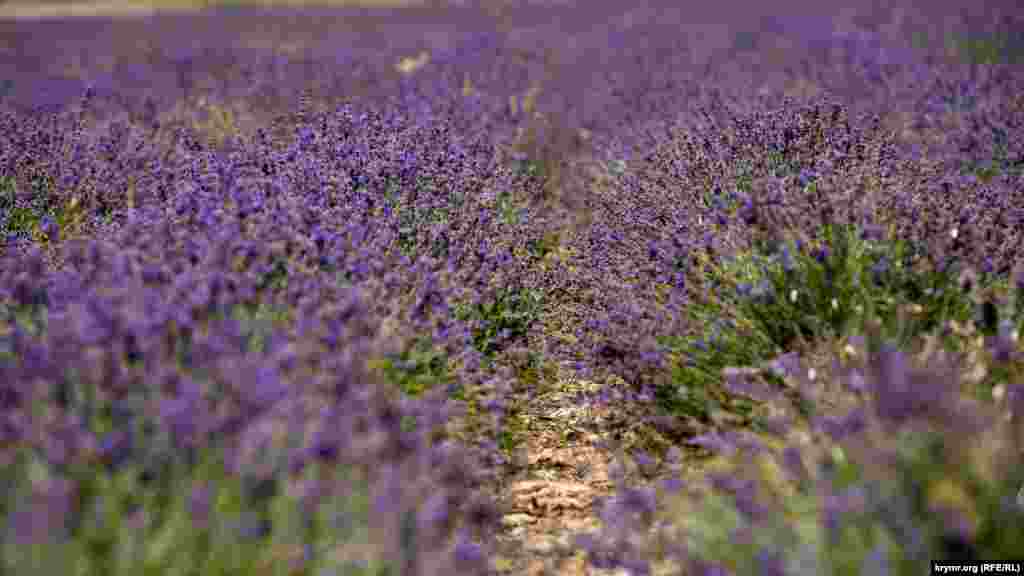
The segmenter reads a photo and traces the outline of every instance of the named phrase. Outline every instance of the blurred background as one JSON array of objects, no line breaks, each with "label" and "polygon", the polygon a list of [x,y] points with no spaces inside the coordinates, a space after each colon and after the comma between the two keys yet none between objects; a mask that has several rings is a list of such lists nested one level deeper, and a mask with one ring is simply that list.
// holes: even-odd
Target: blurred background
[{"label": "blurred background", "polygon": [[0,0],[0,19],[27,19],[100,16],[107,17],[134,17],[150,15],[160,11],[178,12],[200,10],[213,5],[227,5],[240,4],[274,6],[297,5],[363,5],[386,6],[414,4],[423,3],[416,0],[362,0],[355,2],[348,0],[321,0],[314,2],[306,0],[276,0],[270,1],[230,0],[222,2],[207,0],[80,0],[71,2],[67,0]]}]

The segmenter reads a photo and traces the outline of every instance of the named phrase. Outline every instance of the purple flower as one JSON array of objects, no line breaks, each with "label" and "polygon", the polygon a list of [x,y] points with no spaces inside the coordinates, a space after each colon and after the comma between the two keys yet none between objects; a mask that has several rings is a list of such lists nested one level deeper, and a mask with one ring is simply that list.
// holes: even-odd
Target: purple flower
[{"label": "purple flower", "polygon": [[28,544],[47,542],[61,542],[71,534],[76,487],[72,481],[62,478],[52,478],[43,485],[35,488],[30,503],[25,503],[25,509],[17,509],[10,517],[9,521],[19,543]]},{"label": "purple flower", "polygon": [[886,272],[889,270],[889,263],[886,257],[882,257],[871,266],[872,279],[875,285],[881,285],[884,281]]},{"label": "purple flower", "polygon": [[60,228],[50,215],[43,216],[41,223],[41,230],[44,236],[51,242],[59,242]]},{"label": "purple flower", "polygon": [[845,438],[861,433],[866,428],[867,422],[866,413],[863,407],[858,407],[851,410],[843,417],[838,417],[827,416],[821,417],[816,420],[816,427],[826,433],[834,441],[838,442]]},{"label": "purple flower", "polygon": [[861,574],[868,575],[888,576],[890,572],[889,567],[889,562],[886,550],[883,544],[877,544],[865,559],[861,570]]},{"label": "purple flower", "polygon": [[872,224],[867,224],[863,227],[861,236],[864,240],[875,241],[880,241],[884,239],[886,230],[883,226],[871,223]]},{"label": "purple flower", "polygon": [[453,552],[456,564],[459,570],[464,570],[478,565],[485,560],[481,546],[469,540],[468,536],[464,531],[460,531],[460,534]]},{"label": "purple flower", "polygon": [[[948,423],[955,410],[958,376],[950,365],[940,364],[921,370],[911,370],[903,353],[890,344],[884,344],[879,352],[872,356],[869,370],[871,377],[869,388],[875,396],[876,412],[882,420],[894,424],[899,424],[911,418],[929,418]],[[975,422],[963,414],[953,419],[958,426],[973,426]]]},{"label": "purple flower", "polygon": [[689,563],[690,573],[702,576],[732,576],[733,573],[720,564],[701,560],[691,560]]},{"label": "purple flower", "polygon": [[200,430],[198,425],[205,416],[201,411],[199,386],[191,378],[181,377],[173,373],[169,376],[178,383],[179,395],[176,399],[166,399],[161,402],[161,416],[167,423],[172,436],[179,447],[193,446],[199,439]]},{"label": "purple flower", "polygon": [[664,490],[671,494],[677,493],[685,487],[685,483],[679,476],[673,476],[662,481],[661,485]]},{"label": "purple flower", "polygon": [[621,514],[637,514],[644,518],[649,518],[654,514],[656,507],[656,498],[653,490],[645,488],[641,489],[635,488],[629,488],[619,495],[614,501],[614,507]]},{"label": "purple flower", "polygon": [[778,396],[760,383],[754,380],[754,374],[747,370],[733,367],[726,367],[722,370],[726,385],[726,389],[733,394],[742,395],[758,401],[768,401]]},{"label": "purple flower", "polygon": [[782,459],[783,468],[794,481],[801,483],[809,481],[810,477],[803,461],[800,449],[795,446],[788,446],[783,450]]},{"label": "purple flower", "polygon": [[847,389],[856,392],[862,392],[866,389],[866,385],[863,373],[857,369],[851,369],[843,380],[843,381]]},{"label": "purple flower", "polygon": [[762,576],[785,576],[786,574],[783,555],[777,551],[766,548],[762,548],[757,554],[755,560],[758,567],[758,574]]},{"label": "purple flower", "polygon": [[1016,342],[1014,342],[1012,335],[1012,325],[1005,322],[1000,324],[998,334],[990,341],[990,349],[996,362],[1001,363],[1006,363],[1011,361],[1016,355]]},{"label": "purple flower", "polygon": [[201,485],[196,485],[191,492],[189,502],[189,513],[194,524],[199,530],[204,530],[208,528],[209,524],[211,505],[211,491],[207,486]]},{"label": "purple flower", "polygon": [[795,352],[791,352],[780,355],[769,363],[769,367],[778,377],[793,377],[801,373],[801,364],[799,355]]},{"label": "purple flower", "polygon": [[792,273],[795,268],[795,263],[788,244],[782,248],[781,261],[783,268],[786,273]]},{"label": "purple flower", "polygon": [[768,417],[760,421],[760,426],[765,432],[778,437],[783,437],[792,428],[792,419],[785,415],[778,415],[774,416]]},{"label": "purple flower", "polygon": [[134,446],[132,428],[130,427],[126,429],[111,431],[102,438],[99,447],[99,458],[106,468],[111,471],[119,469],[123,464],[129,460],[133,452]]},{"label": "purple flower", "polygon": [[737,449],[736,435],[730,431],[724,435],[713,431],[695,437],[689,440],[689,443],[704,447],[712,451],[724,453],[726,455],[733,455]]},{"label": "purple flower", "polygon": [[730,495],[734,498],[737,511],[751,521],[756,522],[763,518],[768,511],[767,507],[757,501],[757,483],[752,480],[744,480],[733,475],[725,473],[711,473],[708,477],[713,488]]},{"label": "purple flower", "polygon": [[840,536],[840,528],[842,524],[842,517],[847,514],[864,511],[867,504],[866,492],[861,486],[855,485],[838,494],[829,494],[825,497],[822,509],[822,523],[833,542],[837,541]]}]

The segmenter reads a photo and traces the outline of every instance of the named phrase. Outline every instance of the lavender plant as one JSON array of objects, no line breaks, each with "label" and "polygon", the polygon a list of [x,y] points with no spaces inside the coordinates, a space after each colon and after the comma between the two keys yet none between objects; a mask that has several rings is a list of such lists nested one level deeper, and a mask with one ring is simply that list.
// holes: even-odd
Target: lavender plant
[{"label": "lavender plant", "polygon": [[[605,532],[579,541],[591,565],[645,573],[656,558],[675,558],[679,572],[788,573],[914,572],[929,557],[1005,558],[1019,547],[1019,399],[1024,286],[1018,270],[1021,222],[1019,80],[1012,65],[1012,20],[991,11],[997,42],[977,41],[974,21],[951,25],[968,57],[951,59],[940,42],[906,46],[927,25],[897,18],[898,7],[828,20],[767,14],[756,34],[696,23],[723,15],[662,2],[638,7],[569,4],[550,6],[285,11],[236,9],[200,15],[164,14],[125,27],[100,21],[0,24],[17,50],[0,105],[0,225],[19,238],[0,253],[0,442],[3,571],[105,573],[486,574],[502,510],[494,497],[531,394],[566,369],[604,385],[595,401],[642,413],[674,451],[734,452],[734,466],[707,473],[708,490],[689,501],[621,481],[604,514]],[[21,61],[26,54],[48,54],[54,68],[37,79]],[[656,518],[664,529],[650,546],[640,538]]]}]

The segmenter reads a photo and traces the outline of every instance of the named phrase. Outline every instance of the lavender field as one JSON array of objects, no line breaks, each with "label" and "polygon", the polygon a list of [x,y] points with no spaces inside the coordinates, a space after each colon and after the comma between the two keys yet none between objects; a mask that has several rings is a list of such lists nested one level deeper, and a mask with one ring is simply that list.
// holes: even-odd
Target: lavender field
[{"label": "lavender field", "polygon": [[419,576],[579,574],[923,575],[933,561],[1024,562],[1024,14],[1011,2],[677,2],[467,1],[404,6],[265,7],[237,1],[140,14],[0,20],[0,575],[188,575]]}]

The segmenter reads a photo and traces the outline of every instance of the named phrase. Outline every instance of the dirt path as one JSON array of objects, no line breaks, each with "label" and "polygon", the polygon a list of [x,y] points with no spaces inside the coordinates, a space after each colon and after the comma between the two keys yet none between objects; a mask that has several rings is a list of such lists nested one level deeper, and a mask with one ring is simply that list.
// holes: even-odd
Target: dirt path
[{"label": "dirt path", "polygon": [[[626,444],[643,432],[637,425],[638,419],[621,409],[586,407],[576,400],[577,393],[595,393],[598,385],[563,373],[555,384],[537,392],[532,399],[522,398],[517,407],[525,425],[523,443],[517,448],[520,459],[495,496],[507,507],[503,522],[504,532],[499,538],[500,552],[493,564],[497,574],[504,576],[538,576],[546,574],[563,576],[612,576],[622,572],[587,567],[585,553],[571,551],[575,535],[599,530],[602,500],[613,495],[616,488],[610,474],[619,454],[599,446],[601,440],[616,437]],[[632,485],[646,485],[665,475],[667,471],[658,469],[641,470],[627,461],[625,470],[627,481]]]}]

